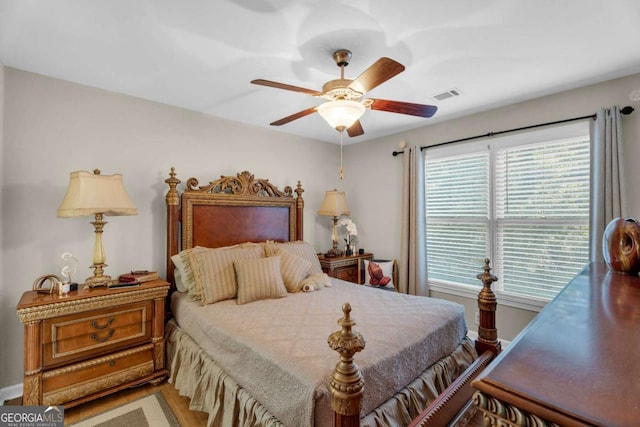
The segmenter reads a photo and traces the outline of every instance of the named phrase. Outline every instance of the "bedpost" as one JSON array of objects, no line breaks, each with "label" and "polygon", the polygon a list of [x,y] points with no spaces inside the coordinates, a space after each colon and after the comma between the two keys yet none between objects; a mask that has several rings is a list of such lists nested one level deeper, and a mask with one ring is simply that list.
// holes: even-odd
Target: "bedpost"
[{"label": "bedpost", "polygon": [[329,346],[340,354],[340,361],[336,366],[330,379],[329,387],[331,395],[331,405],[334,412],[334,427],[355,427],[359,426],[360,415],[364,390],[364,380],[361,373],[353,360],[353,355],[365,348],[365,342],[361,334],[351,331],[355,323],[350,317],[351,307],[349,303],[345,303],[342,307],[344,315],[338,322],[342,329],[333,333],[327,338]]},{"label": "bedpost", "polygon": [[497,301],[494,293],[491,288],[493,282],[499,279],[491,273],[490,261],[487,257],[484,261],[484,272],[476,276],[483,284],[483,288],[478,295],[479,320],[478,335],[475,346],[478,354],[483,354],[487,349],[496,354],[500,353],[501,349],[501,342],[497,339],[496,318],[496,313]]},{"label": "bedpost", "polygon": [[166,194],[165,198],[167,210],[167,225],[166,270],[166,279],[171,285],[173,290],[175,290],[175,279],[173,273],[174,269],[171,259],[172,256],[178,253],[178,244],[179,204],[179,194],[177,190],[177,186],[181,181],[176,178],[175,168],[171,167],[169,178],[164,181],[169,185],[169,189]]},{"label": "bedpost", "polygon": [[297,187],[295,191],[297,195],[296,200],[296,240],[303,240],[303,221],[304,201],[302,197],[304,190],[301,185],[301,181],[298,181]]}]

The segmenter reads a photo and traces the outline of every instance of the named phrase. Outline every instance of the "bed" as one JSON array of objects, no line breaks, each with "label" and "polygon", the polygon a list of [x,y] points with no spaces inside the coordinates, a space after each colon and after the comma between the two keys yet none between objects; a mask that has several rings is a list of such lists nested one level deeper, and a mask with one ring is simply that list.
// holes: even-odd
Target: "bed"
[{"label": "bed", "polygon": [[495,327],[495,298],[490,288],[494,280],[487,261],[481,279],[484,285],[479,297],[480,322],[479,337],[474,344],[468,337],[463,307],[447,301],[376,290],[323,275],[315,252],[303,239],[304,190],[300,184],[282,189],[246,171],[202,184],[194,177],[186,180],[184,191],[173,167],[167,182],[167,277],[173,291],[168,302],[172,318],[166,326],[168,378],[182,395],[189,397],[191,409],[209,412],[209,426],[313,426],[436,425],[469,415],[470,381],[500,350]]}]

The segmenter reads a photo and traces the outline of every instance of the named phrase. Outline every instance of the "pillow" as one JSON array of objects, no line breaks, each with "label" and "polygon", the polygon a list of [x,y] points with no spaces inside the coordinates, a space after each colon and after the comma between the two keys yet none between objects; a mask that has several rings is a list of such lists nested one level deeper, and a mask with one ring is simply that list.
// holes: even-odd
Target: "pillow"
[{"label": "pillow", "polygon": [[301,290],[302,286],[301,282],[311,273],[312,265],[310,262],[298,256],[292,254],[281,248],[277,248],[275,254],[281,258],[280,268],[283,281],[288,292],[296,292]]},{"label": "pillow", "polygon": [[393,274],[394,261],[378,262],[364,260],[365,281],[364,284],[371,286],[385,288],[394,289]]},{"label": "pillow", "polygon": [[182,281],[182,276],[179,270],[178,269],[174,269],[174,281],[176,285],[176,288],[177,292],[181,292],[182,293],[187,292],[187,288],[183,280]]},{"label": "pillow", "polygon": [[[177,254],[172,256],[171,259],[179,274],[183,287],[188,294],[188,299],[192,301],[199,301],[201,298],[201,288],[197,288],[194,277],[194,275],[189,258],[189,254],[206,250],[204,247],[195,247],[190,249],[184,250]],[[177,276],[174,276],[179,291]]]},{"label": "pillow", "polygon": [[237,304],[243,304],[259,300],[285,297],[287,294],[287,290],[283,282],[280,269],[281,260],[279,256],[255,259],[235,260],[233,263],[237,279]]},{"label": "pillow", "polygon": [[264,246],[265,250],[265,254],[267,257],[275,255],[278,248],[282,249],[290,253],[306,260],[312,264],[311,274],[322,273],[322,269],[317,255],[313,247],[307,242],[301,241],[297,241],[281,243],[272,241],[267,241]]},{"label": "pillow", "polygon": [[209,304],[236,297],[237,291],[237,285],[233,262],[238,260],[255,259],[263,258],[263,249],[261,245],[241,246],[226,247],[189,252],[189,260],[193,273],[196,291],[201,288],[201,300],[202,304]]}]

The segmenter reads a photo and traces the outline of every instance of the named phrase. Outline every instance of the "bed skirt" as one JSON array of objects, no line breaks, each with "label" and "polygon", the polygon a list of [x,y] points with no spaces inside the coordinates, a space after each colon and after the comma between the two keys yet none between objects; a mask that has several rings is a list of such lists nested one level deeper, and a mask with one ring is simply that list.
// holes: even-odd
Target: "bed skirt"
[{"label": "bed skirt", "polygon": [[[251,427],[256,426],[267,427],[284,426],[256,400],[218,367],[216,363],[172,320],[166,325],[167,353],[167,365],[170,371],[169,382],[173,384],[180,394],[190,399],[190,409],[209,413],[207,426]],[[473,342],[466,336],[452,354],[443,358],[428,368],[405,388],[361,419],[360,426],[386,426],[407,425],[414,418],[458,376],[470,365],[477,356]]]}]

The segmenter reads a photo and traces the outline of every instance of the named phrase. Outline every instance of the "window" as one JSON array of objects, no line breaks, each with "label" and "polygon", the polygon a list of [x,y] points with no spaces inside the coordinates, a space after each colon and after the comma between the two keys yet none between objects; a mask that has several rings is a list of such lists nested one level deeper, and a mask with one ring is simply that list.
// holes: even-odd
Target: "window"
[{"label": "window", "polygon": [[505,299],[539,307],[552,298],[585,266],[589,258],[589,197],[590,145],[588,121],[555,128],[480,142],[453,145],[425,150],[426,234],[428,280],[440,290],[462,289],[481,286],[476,276],[481,269],[485,257],[491,258],[494,272],[499,278],[495,290]]}]

